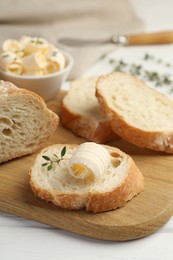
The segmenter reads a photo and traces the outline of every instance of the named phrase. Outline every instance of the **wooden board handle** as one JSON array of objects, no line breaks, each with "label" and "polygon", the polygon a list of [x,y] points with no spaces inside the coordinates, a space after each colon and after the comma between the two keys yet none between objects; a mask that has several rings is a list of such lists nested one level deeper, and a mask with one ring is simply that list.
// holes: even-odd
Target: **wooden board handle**
[{"label": "wooden board handle", "polygon": [[128,45],[145,45],[160,44],[164,44],[173,43],[173,31],[163,31],[165,32],[151,33],[147,33],[139,34],[129,35],[128,38]]}]

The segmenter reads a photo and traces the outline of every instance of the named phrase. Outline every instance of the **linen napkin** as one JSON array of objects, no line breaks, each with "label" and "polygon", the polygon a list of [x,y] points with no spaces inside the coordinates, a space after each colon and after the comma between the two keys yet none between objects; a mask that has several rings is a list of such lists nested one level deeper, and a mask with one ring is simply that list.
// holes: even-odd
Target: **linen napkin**
[{"label": "linen napkin", "polygon": [[[0,0],[0,45],[6,39],[18,39],[23,35],[36,36],[45,38],[54,44],[58,46],[58,39],[63,36],[67,36],[85,38],[98,38],[109,37],[113,34],[122,34],[140,32],[144,30],[144,24],[137,16],[130,1],[126,0],[70,0],[31,0],[27,1],[19,0]],[[87,67],[102,53],[113,49],[113,46],[106,45],[96,49],[86,48],[81,50],[73,48],[73,49],[66,48],[67,50],[71,52],[75,60],[75,67],[79,75]],[[79,61],[79,57],[86,61],[85,65]],[[60,46],[65,48],[66,46]],[[88,61],[86,59],[90,57]],[[85,57],[83,56],[85,52]],[[76,67],[78,63],[78,68]]]}]

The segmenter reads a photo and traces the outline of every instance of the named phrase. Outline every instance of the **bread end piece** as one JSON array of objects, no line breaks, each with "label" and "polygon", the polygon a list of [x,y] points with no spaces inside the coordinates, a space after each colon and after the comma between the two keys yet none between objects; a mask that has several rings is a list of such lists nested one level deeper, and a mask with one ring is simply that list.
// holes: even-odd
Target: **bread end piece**
[{"label": "bread end piece", "polygon": [[8,161],[15,158],[30,154],[42,148],[45,141],[53,134],[57,127],[59,123],[59,118],[57,115],[47,108],[46,104],[42,98],[36,94],[27,90],[18,88],[11,83],[2,81],[0,83],[0,138],[1,142],[0,149],[0,163]]}]

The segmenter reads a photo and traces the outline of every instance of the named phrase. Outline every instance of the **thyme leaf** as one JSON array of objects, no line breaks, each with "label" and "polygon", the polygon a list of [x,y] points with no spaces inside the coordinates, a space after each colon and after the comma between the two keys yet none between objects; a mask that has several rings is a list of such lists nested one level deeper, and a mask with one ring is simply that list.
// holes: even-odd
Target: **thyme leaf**
[{"label": "thyme leaf", "polygon": [[50,161],[50,158],[47,156],[42,156],[45,160]]},{"label": "thyme leaf", "polygon": [[52,164],[50,164],[47,168],[47,169],[49,172],[52,168]]},{"label": "thyme leaf", "polygon": [[154,56],[148,53],[146,53],[143,58],[143,60],[153,60],[154,58]]},{"label": "thyme leaf", "polygon": [[42,166],[42,167],[47,166],[47,170],[50,171],[52,168],[54,163],[55,163],[59,164],[61,160],[63,160],[64,155],[65,157],[66,151],[66,147],[65,145],[61,151],[60,156],[59,158],[56,154],[54,154],[52,155],[56,158],[51,159],[51,158],[45,155],[44,155],[41,157],[47,161],[47,163],[43,163]]},{"label": "thyme leaf", "polygon": [[42,166],[44,166],[48,165],[48,163],[43,163]]},{"label": "thyme leaf", "polygon": [[62,149],[61,154],[61,159],[66,153],[66,146]]}]

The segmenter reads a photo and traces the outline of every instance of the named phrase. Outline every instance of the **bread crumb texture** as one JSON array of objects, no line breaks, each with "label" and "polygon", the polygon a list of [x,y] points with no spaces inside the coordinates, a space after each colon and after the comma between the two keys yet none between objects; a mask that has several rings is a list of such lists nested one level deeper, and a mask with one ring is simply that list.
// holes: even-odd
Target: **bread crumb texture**
[{"label": "bread crumb texture", "polygon": [[24,155],[29,154],[35,151],[40,148],[42,143],[50,136],[52,135],[55,130],[57,126],[59,121],[58,116],[51,111],[47,109],[45,102],[40,97],[33,93],[23,89],[19,89],[9,82],[5,82],[1,81],[0,88],[0,163]]},{"label": "bread crumb texture", "polygon": [[147,86],[146,86],[144,82],[136,78],[126,74],[116,72],[99,78],[97,82],[97,90],[96,94],[100,104],[106,115],[112,118],[111,124],[114,131],[124,139],[137,145],[155,150],[168,152],[169,153],[173,153],[173,101],[166,96]]}]

